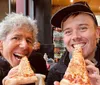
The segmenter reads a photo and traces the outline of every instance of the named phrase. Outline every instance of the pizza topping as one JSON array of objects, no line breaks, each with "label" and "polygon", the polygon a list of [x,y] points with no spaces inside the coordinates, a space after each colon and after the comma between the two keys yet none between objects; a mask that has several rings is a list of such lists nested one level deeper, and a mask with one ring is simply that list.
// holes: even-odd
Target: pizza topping
[{"label": "pizza topping", "polygon": [[28,76],[33,76],[34,74],[34,73],[31,67],[27,57],[25,56],[26,57],[22,57],[22,58],[19,65],[18,73],[19,75],[27,77]]},{"label": "pizza topping", "polygon": [[[61,85],[91,85],[90,82],[88,75],[88,73],[86,67],[86,66],[82,52],[82,50],[81,45],[77,45],[73,46],[75,47],[72,55],[72,59],[71,59],[67,69],[65,72],[64,77],[61,81],[60,84]],[[65,83],[65,80],[66,80],[70,82],[70,84],[64,84],[62,83],[64,82]],[[63,79],[64,79],[65,79],[64,81]]]}]

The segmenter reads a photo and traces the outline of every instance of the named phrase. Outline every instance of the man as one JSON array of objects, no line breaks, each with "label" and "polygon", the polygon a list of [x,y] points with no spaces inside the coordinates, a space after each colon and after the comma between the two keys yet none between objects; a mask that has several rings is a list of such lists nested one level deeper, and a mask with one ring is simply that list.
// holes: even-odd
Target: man
[{"label": "man", "polygon": [[[61,80],[62,79],[69,62],[72,57],[72,55],[71,57],[75,45],[77,44],[81,45],[83,52],[84,59],[86,60],[87,68],[91,82],[91,85],[100,85],[100,77],[98,67],[100,70],[100,55],[99,50],[100,52],[100,46],[98,44],[99,40],[99,30],[97,21],[94,14],[91,10],[87,3],[80,1],[82,2],[77,2],[71,5],[64,8],[59,11],[53,16],[51,20],[51,24],[62,29],[63,31],[63,40],[66,47],[66,51],[60,60],[50,71],[47,78],[47,85],[54,85],[54,81],[55,83],[55,85],[59,85],[59,83]],[[55,82],[55,81],[59,81],[59,82]]]}]

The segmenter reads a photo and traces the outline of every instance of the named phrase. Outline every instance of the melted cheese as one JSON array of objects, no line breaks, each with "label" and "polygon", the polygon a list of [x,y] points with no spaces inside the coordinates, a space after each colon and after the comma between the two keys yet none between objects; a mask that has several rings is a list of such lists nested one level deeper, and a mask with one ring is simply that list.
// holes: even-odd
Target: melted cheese
[{"label": "melted cheese", "polygon": [[25,77],[30,76],[34,75],[34,73],[31,67],[27,57],[26,56],[22,58],[19,65],[18,74],[21,76],[27,76]]},{"label": "melted cheese", "polygon": [[[73,51],[73,55],[71,56],[73,56],[69,64],[64,76],[64,79],[70,82],[71,84],[72,85],[90,85],[90,82],[87,71],[84,59],[82,52],[82,48],[81,47],[77,45],[76,47],[75,45],[75,50]],[[68,84],[64,84],[62,85],[67,85]],[[59,84],[61,85],[63,84]]]}]

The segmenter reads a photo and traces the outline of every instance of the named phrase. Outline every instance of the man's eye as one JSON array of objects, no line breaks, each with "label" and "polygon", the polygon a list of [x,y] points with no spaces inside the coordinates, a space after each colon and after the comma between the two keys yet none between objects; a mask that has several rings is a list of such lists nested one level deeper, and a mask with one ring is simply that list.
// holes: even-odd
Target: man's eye
[{"label": "man's eye", "polygon": [[87,27],[80,27],[81,32],[82,31],[86,31],[87,29]]},{"label": "man's eye", "polygon": [[71,35],[72,32],[70,31],[65,31],[64,34],[69,35]]}]

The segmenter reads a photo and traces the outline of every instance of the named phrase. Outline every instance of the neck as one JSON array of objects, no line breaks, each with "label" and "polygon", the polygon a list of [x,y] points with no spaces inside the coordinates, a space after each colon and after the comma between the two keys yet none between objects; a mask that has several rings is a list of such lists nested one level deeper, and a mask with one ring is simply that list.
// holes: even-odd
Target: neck
[{"label": "neck", "polygon": [[95,54],[95,52],[93,52],[90,56],[89,54],[87,58],[86,56],[86,59],[91,60],[94,58]]},{"label": "neck", "polygon": [[85,59],[91,60],[94,59],[96,50],[98,49],[96,47]]}]

